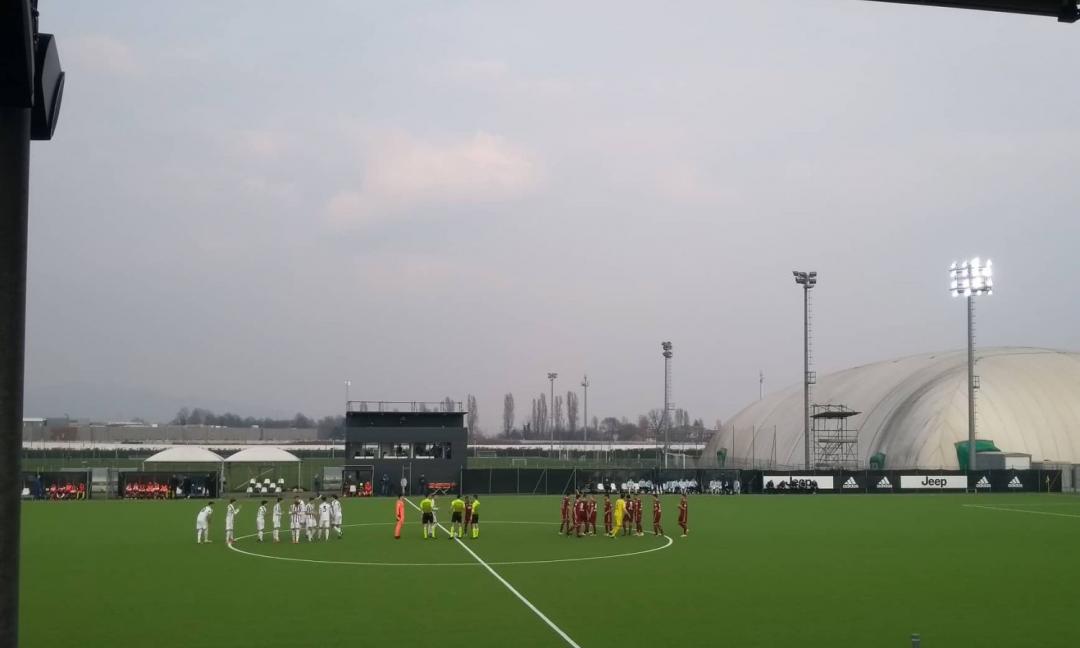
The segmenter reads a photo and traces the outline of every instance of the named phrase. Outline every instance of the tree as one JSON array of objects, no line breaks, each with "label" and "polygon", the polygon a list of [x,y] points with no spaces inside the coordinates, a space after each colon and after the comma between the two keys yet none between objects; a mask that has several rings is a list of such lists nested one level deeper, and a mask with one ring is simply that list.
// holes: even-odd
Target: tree
[{"label": "tree", "polygon": [[467,426],[470,435],[476,435],[479,433],[478,424],[478,408],[476,399],[474,395],[470,394],[467,397]]},{"label": "tree", "polygon": [[326,416],[318,420],[317,426],[319,439],[339,439],[344,438],[345,434],[344,425],[345,420],[343,416]]},{"label": "tree", "polygon": [[660,408],[654,408],[648,412],[647,417],[649,432],[654,435],[658,435],[661,431],[662,427],[665,423],[664,416],[664,410]]},{"label": "tree", "polygon": [[553,411],[554,409],[554,424],[556,435],[562,438],[562,432],[564,431],[565,427],[563,416],[563,399],[561,395],[556,395],[554,398]]},{"label": "tree", "polygon": [[598,424],[598,429],[603,434],[607,435],[609,439],[614,439],[620,427],[620,423],[618,419],[614,417],[606,417]]},{"label": "tree", "polygon": [[550,427],[550,422],[548,412],[549,412],[546,394],[541,393],[537,401],[537,419],[534,428],[540,438],[547,438]]},{"label": "tree", "polygon": [[570,433],[571,439],[575,435],[577,427],[578,415],[578,398],[576,393],[572,391],[568,391],[566,397],[566,405],[568,429]]},{"label": "tree", "polygon": [[172,425],[187,425],[190,417],[190,410],[186,407],[182,407],[171,422]]},{"label": "tree", "polygon": [[507,393],[504,397],[503,426],[503,433],[508,439],[512,433],[515,417],[515,411],[514,398],[512,393]]},{"label": "tree", "polygon": [[535,397],[532,401],[531,413],[529,427],[531,431],[535,434],[538,427],[538,403]]}]

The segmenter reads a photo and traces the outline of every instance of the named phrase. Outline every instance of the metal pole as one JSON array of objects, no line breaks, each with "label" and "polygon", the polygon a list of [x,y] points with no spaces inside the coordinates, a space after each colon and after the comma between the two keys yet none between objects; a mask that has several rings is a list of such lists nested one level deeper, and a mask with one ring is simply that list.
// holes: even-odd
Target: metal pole
[{"label": "metal pole", "polygon": [[969,470],[976,470],[976,436],[975,413],[975,395],[974,376],[975,362],[974,347],[975,343],[974,330],[974,296],[970,294],[967,298],[967,330],[968,372],[968,464]]},{"label": "metal pole", "polygon": [[30,108],[0,106],[0,646],[18,646],[19,551],[20,529],[21,434],[23,395],[29,163]]},{"label": "metal pole", "polygon": [[810,287],[807,283],[803,285],[804,291],[804,430],[805,470],[811,470],[810,451],[810,394],[809,351],[808,295]]}]

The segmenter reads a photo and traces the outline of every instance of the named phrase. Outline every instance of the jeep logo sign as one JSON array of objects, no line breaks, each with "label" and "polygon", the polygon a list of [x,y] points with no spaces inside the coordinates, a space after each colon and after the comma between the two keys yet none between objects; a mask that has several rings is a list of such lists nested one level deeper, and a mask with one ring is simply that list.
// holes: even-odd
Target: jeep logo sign
[{"label": "jeep logo sign", "polygon": [[901,475],[900,480],[900,489],[926,490],[966,490],[968,485],[968,480],[966,475]]}]

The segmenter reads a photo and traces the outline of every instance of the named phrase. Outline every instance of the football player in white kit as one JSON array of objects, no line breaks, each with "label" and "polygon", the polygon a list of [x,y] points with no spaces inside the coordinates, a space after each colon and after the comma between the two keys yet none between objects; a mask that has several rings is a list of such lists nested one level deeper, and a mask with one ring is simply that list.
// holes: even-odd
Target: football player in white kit
[{"label": "football player in white kit", "polygon": [[318,506],[318,516],[319,522],[317,532],[324,540],[328,540],[330,532],[331,512],[331,506],[324,495],[321,500]]},{"label": "football player in white kit", "polygon": [[339,539],[342,538],[342,523],[343,521],[342,506],[341,502],[336,494],[334,494],[330,503],[331,507],[332,525]]},{"label": "football player in white kit", "polygon": [[267,511],[267,500],[262,500],[257,512],[256,522],[257,538],[257,542],[263,542],[264,531],[265,527],[265,518]]},{"label": "football player in white kit", "polygon": [[315,496],[311,496],[305,506],[305,524],[306,534],[309,542],[313,541],[317,528],[316,510],[315,501]]},{"label": "football player in white kit", "polygon": [[280,540],[279,533],[282,520],[282,498],[278,496],[272,510],[272,526],[273,542],[277,544]]},{"label": "football player in white kit", "polygon": [[304,507],[301,499],[297,496],[290,507],[290,527],[293,544],[298,544],[300,540],[300,535],[305,517]]},{"label": "football player in white kit", "polygon": [[235,516],[240,512],[240,506],[236,504],[236,499],[232,498],[227,508],[226,513],[225,529],[226,531],[226,540],[231,546],[235,541],[235,530],[234,532]]},{"label": "football player in white kit", "polygon": [[197,539],[197,543],[210,542],[209,533],[209,525],[213,512],[213,501],[206,504],[198,513],[196,523]]}]

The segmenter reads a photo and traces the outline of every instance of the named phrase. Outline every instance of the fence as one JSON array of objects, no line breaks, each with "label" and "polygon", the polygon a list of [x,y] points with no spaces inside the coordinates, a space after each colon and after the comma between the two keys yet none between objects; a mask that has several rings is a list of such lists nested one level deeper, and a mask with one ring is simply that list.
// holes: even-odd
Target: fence
[{"label": "fence", "polygon": [[918,471],[890,471],[876,470],[854,471],[812,471],[792,472],[715,469],[680,470],[674,469],[621,470],[599,469],[480,469],[470,468],[462,471],[459,484],[461,492],[480,494],[565,494],[580,490],[594,490],[597,483],[621,485],[630,481],[655,485],[676,481],[696,482],[698,490],[706,491],[713,482],[723,482],[730,491],[737,480],[742,493],[775,493],[787,490],[813,490],[824,493],[850,494],[948,492],[1063,492],[1063,474],[1061,470],[994,470],[963,472],[938,470]]}]

